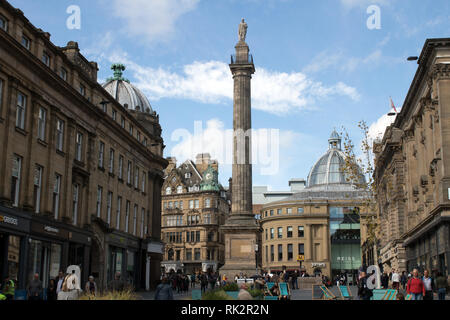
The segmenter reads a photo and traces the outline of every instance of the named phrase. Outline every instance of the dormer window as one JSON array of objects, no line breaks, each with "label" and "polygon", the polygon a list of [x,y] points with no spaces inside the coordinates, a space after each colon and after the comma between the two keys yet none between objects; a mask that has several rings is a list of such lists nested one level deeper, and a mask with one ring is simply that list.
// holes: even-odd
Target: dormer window
[{"label": "dormer window", "polygon": [[23,34],[21,41],[22,47],[23,45],[26,49],[30,50],[30,46],[31,42],[29,38],[24,35]]},{"label": "dormer window", "polygon": [[51,60],[49,55],[45,52],[44,51],[42,58],[42,62],[48,67],[50,67],[50,60]]},{"label": "dormer window", "polygon": [[192,175],[191,174],[190,172],[189,172],[185,174],[185,178],[188,179],[190,179]]},{"label": "dormer window", "polygon": [[177,193],[180,194],[184,191],[183,190],[182,186],[178,186],[177,189]]},{"label": "dormer window", "polygon": [[0,29],[1,29],[7,32],[8,30],[8,22],[6,18],[4,16],[0,15]]},{"label": "dormer window", "polygon": [[171,193],[171,189],[172,188],[168,187],[166,189],[166,195],[170,195]]}]

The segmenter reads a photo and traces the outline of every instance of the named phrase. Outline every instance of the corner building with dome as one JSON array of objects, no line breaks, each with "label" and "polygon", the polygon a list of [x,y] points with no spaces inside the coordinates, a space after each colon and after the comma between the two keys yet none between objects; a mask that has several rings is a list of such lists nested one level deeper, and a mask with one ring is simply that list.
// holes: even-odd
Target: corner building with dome
[{"label": "corner building with dome", "polygon": [[[361,253],[361,232],[360,217],[367,213],[367,209],[365,205],[367,198],[366,192],[357,189],[346,179],[346,175],[343,170],[345,156],[341,148],[341,136],[334,130],[328,141],[328,150],[312,167],[308,176],[306,187],[287,197],[278,201],[267,203],[262,207],[260,224],[262,229],[262,266],[263,270],[274,272],[281,271],[284,267],[288,270],[301,270],[312,276],[320,274],[333,278],[339,274],[345,273],[350,282],[355,279],[362,264]],[[360,182],[364,182],[364,176],[360,175]]]}]

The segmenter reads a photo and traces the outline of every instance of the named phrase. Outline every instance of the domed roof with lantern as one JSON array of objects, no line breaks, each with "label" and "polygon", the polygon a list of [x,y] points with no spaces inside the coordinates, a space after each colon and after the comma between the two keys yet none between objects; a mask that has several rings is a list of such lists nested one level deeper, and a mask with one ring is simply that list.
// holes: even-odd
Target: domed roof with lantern
[{"label": "domed roof with lantern", "polygon": [[135,86],[131,84],[129,80],[123,77],[123,71],[127,68],[122,64],[113,64],[111,68],[114,72],[114,76],[112,78],[108,78],[105,84],[102,85],[105,90],[121,104],[125,108],[141,112],[150,113],[154,113],[150,103],[144,94]]}]

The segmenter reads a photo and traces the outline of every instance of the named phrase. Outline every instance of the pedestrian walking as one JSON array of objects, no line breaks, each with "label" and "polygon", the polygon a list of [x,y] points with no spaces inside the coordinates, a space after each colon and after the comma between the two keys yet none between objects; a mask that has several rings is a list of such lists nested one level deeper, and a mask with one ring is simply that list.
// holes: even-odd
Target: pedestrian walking
[{"label": "pedestrian walking", "polygon": [[298,272],[296,269],[292,275],[291,280],[291,285],[293,290],[299,289],[298,288],[298,281],[297,283],[298,276]]},{"label": "pedestrian walking", "polygon": [[155,300],[174,300],[172,287],[169,281],[166,277],[163,277],[161,284],[158,285],[156,291],[155,296]]},{"label": "pedestrian walking", "polygon": [[108,290],[111,291],[122,291],[125,289],[125,285],[121,278],[121,273],[116,271],[114,279],[109,283]]},{"label": "pedestrian walking", "polygon": [[95,281],[95,278],[91,275],[90,277],[89,275],[88,281],[85,286],[85,290],[87,294],[95,296],[97,295],[97,285]]},{"label": "pedestrian walking", "polygon": [[397,290],[399,289],[400,281],[400,276],[394,268],[392,271],[392,288]]},{"label": "pedestrian walking", "polygon": [[441,300],[445,300],[446,293],[447,287],[447,278],[443,276],[444,275],[440,272],[438,272],[436,279],[436,286],[438,293],[438,299]]},{"label": "pedestrian walking", "polygon": [[408,280],[407,287],[407,293],[412,295],[412,299],[410,300],[422,300],[422,299],[425,294],[425,287],[423,281],[419,278],[419,274],[418,269],[414,269],[412,275],[412,277]]},{"label": "pedestrian walking", "polygon": [[436,291],[435,283],[434,278],[429,275],[429,271],[426,269],[424,271],[424,275],[422,278],[423,283],[425,288],[425,293],[423,299],[424,300],[433,300],[434,298],[434,291]]},{"label": "pedestrian walking", "polygon": [[372,290],[368,287],[367,278],[366,272],[362,271],[364,272],[361,272],[361,276],[360,280],[358,284],[358,295],[361,301],[362,300],[370,300],[370,299],[373,295],[373,294]]},{"label": "pedestrian walking", "polygon": [[195,288],[196,277],[194,273],[190,276],[191,280],[191,288],[195,289],[193,288]]},{"label": "pedestrian walking", "polygon": [[203,273],[201,273],[200,278],[201,287],[201,291],[202,293],[206,292],[207,287],[208,283],[208,280],[205,274]]},{"label": "pedestrian walking", "polygon": [[56,301],[57,299],[57,292],[56,294],[57,285],[55,279],[50,279],[49,284],[47,290],[47,300],[50,301]]},{"label": "pedestrian walking", "polygon": [[388,289],[389,281],[389,277],[385,270],[382,275],[380,281],[381,279],[381,285],[384,289]]},{"label": "pedestrian walking", "polygon": [[42,288],[42,283],[39,279],[39,274],[35,273],[32,280],[29,283],[27,287],[27,294],[28,300],[42,300],[42,292],[43,286]]},{"label": "pedestrian walking", "polygon": [[63,271],[59,271],[58,278],[56,280],[56,294],[58,295],[61,290],[62,290],[62,286],[64,282],[64,278],[65,278]]},{"label": "pedestrian walking", "polygon": [[408,281],[408,279],[405,271],[403,271],[401,276],[400,278],[400,282],[402,286],[402,289],[406,290],[406,285]]}]

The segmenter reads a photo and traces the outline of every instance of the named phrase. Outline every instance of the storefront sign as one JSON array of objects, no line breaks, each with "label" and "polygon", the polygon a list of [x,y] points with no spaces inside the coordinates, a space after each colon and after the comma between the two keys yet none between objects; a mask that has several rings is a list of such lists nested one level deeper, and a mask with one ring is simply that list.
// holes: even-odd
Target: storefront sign
[{"label": "storefront sign", "polygon": [[58,234],[60,232],[59,229],[51,227],[52,226],[46,226],[45,225],[44,230],[50,233],[53,233]]},{"label": "storefront sign", "polygon": [[69,233],[67,230],[60,228],[62,229],[53,226],[32,222],[31,228],[33,232],[38,233],[42,233],[46,235],[56,236],[60,238],[67,239],[69,238]]},{"label": "storefront sign", "polygon": [[311,264],[312,268],[319,267],[323,268],[327,265],[324,263],[313,263]]},{"label": "storefront sign", "polygon": [[10,224],[11,225],[18,226],[18,219],[14,218],[4,215],[0,215],[0,223]]}]

